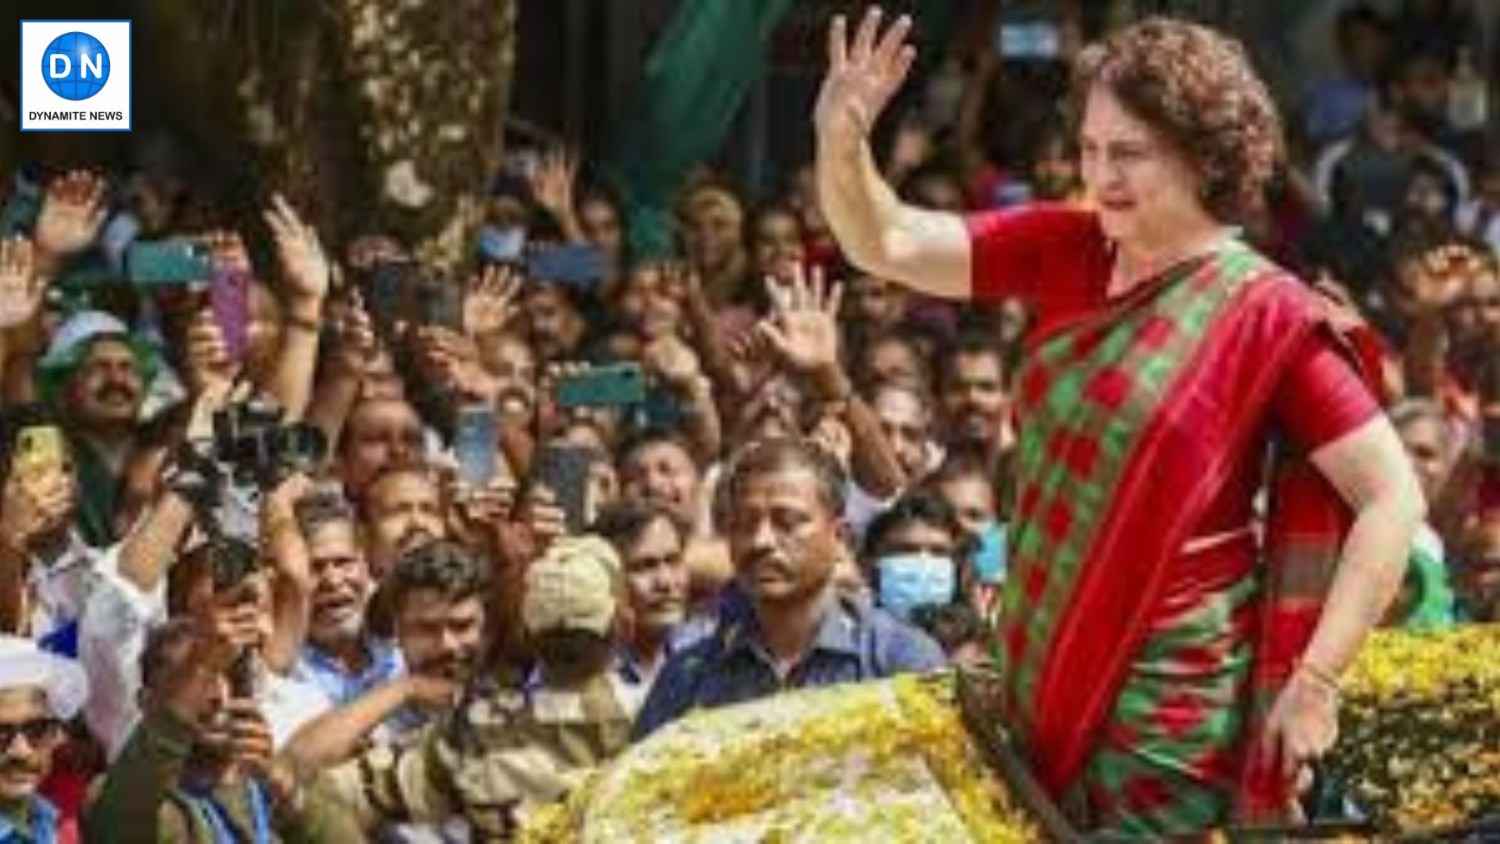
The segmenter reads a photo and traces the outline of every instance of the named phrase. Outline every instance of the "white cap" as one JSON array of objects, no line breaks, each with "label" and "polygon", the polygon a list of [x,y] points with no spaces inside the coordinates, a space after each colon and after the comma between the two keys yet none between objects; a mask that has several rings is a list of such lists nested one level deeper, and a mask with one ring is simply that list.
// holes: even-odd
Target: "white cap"
[{"label": "white cap", "polygon": [[127,325],[118,318],[104,311],[90,310],[76,313],[61,324],[56,331],[46,353],[39,363],[44,369],[66,364],[73,351],[81,345],[99,336],[112,335],[126,335],[130,333]]},{"label": "white cap", "polygon": [[16,636],[0,635],[0,691],[25,687],[37,687],[44,691],[53,716],[62,720],[70,720],[80,710],[88,695],[88,685],[86,673],[76,661],[40,650],[33,640]]}]

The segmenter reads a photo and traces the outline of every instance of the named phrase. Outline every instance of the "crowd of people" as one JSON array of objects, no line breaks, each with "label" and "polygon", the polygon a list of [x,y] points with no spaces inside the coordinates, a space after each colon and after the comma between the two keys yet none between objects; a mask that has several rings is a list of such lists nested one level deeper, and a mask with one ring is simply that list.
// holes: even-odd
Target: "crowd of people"
[{"label": "crowd of people", "polygon": [[[272,197],[258,226],[236,229],[169,169],[119,173],[25,168],[13,175],[0,263],[0,625],[0,841],[455,841],[504,839],[533,807],[562,798],[583,773],[694,708],[986,659],[1002,614],[1014,453],[1013,378],[1031,323],[1019,302],[956,306],[856,268],[829,232],[812,163],[793,169],[784,189],[756,202],[708,166],[686,178],[676,210],[677,254],[633,255],[624,205],[570,152],[545,150],[496,180],[486,224],[463,279],[453,315],[390,289],[434,282],[406,245],[379,231],[326,244],[285,199]],[[1500,159],[1454,104],[1469,30],[1448,16],[1391,22],[1361,4],[1340,15],[1337,42],[1347,70],[1285,113],[1296,142],[1245,236],[1309,282],[1371,378],[1415,466],[1430,506],[1387,625],[1436,630],[1500,617]],[[1014,79],[1046,76],[984,52],[958,58],[966,89],[952,110],[927,102],[897,117],[878,164],[907,204],[965,213],[1037,201],[1088,209],[1070,116]],[[146,251],[205,256],[201,277],[151,281]],[[477,413],[490,459],[476,472],[463,434]],[[557,268],[584,255],[597,273]]]}]

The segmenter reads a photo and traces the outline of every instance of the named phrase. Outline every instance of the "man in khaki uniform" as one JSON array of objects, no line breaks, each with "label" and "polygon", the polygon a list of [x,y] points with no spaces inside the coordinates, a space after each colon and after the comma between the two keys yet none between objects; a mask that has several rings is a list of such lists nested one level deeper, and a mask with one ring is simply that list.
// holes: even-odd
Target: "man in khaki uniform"
[{"label": "man in khaki uniform", "polygon": [[408,747],[377,747],[319,776],[308,796],[331,811],[349,810],[367,830],[384,821],[437,821],[460,814],[470,822],[475,840],[508,840],[527,809],[561,799],[591,769],[625,748],[639,699],[611,669],[617,608],[622,588],[620,559],[608,544],[595,536],[559,540],[527,570],[522,608],[523,623],[540,659],[537,673],[521,690],[482,688],[449,717],[428,727]]}]

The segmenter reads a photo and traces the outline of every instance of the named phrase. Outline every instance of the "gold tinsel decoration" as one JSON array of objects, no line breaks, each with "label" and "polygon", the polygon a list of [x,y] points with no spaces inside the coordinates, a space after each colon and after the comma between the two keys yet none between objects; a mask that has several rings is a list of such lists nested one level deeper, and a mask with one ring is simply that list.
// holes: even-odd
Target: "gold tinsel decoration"
[{"label": "gold tinsel decoration", "polygon": [[663,729],[597,773],[565,802],[542,810],[529,819],[519,840],[536,844],[564,842],[779,842],[1027,842],[1040,840],[1037,828],[983,762],[978,748],[960,721],[951,673],[792,692],[744,705],[697,711]]}]

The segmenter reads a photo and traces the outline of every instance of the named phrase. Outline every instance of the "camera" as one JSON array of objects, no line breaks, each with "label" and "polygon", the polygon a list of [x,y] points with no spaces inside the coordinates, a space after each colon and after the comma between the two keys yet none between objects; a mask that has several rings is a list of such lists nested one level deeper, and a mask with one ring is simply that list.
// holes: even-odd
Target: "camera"
[{"label": "camera", "polygon": [[270,489],[295,472],[311,472],[327,455],[327,441],[321,430],[307,423],[282,424],[282,410],[272,403],[261,400],[251,400],[230,406],[214,415],[212,459],[228,470],[235,483],[253,485],[263,490]]}]

